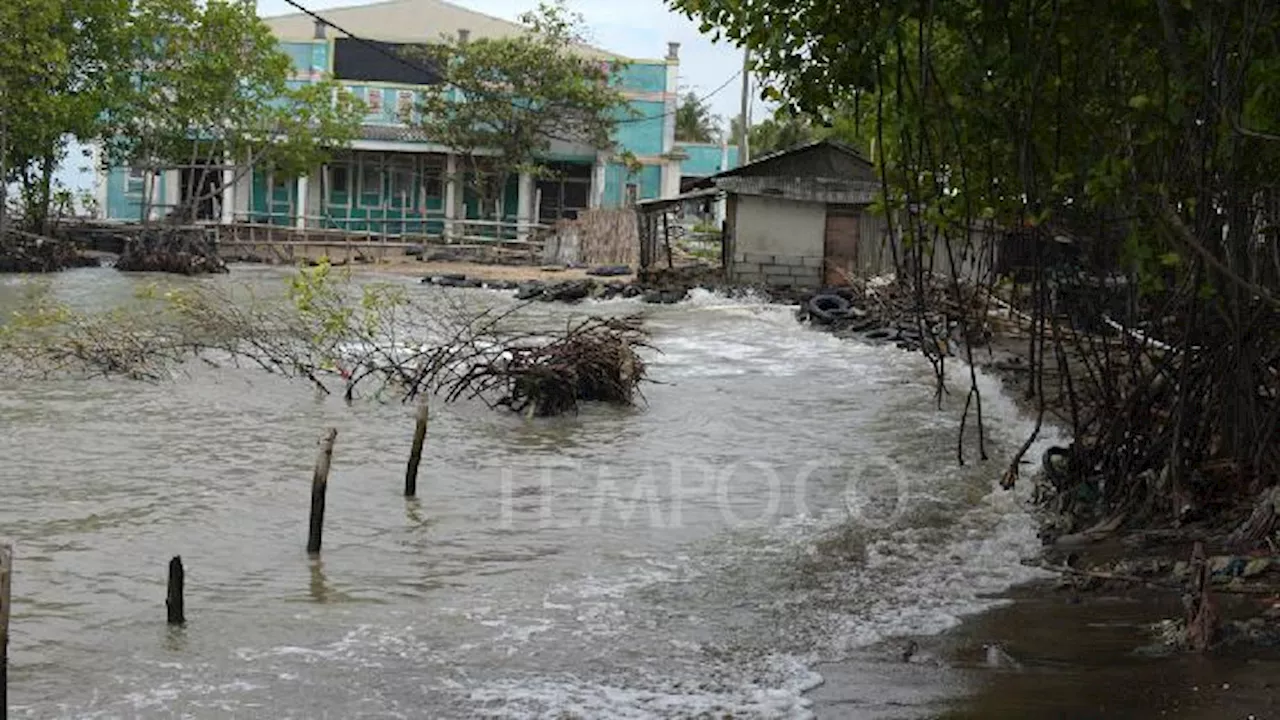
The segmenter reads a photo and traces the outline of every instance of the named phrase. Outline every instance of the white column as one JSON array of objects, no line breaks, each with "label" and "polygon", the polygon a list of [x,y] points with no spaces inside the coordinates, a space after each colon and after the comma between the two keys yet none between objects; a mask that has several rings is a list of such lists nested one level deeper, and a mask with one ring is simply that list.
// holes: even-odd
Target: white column
[{"label": "white column", "polygon": [[[237,180],[233,189],[233,217],[237,215],[244,221],[249,221],[253,194],[253,172],[248,168]],[[248,163],[248,158],[246,158],[246,166]]]},{"label": "white column", "polygon": [[308,209],[309,179],[308,175],[302,175],[297,179],[296,186],[294,207],[295,217],[294,223],[297,229],[306,229]]},{"label": "white column", "polygon": [[457,169],[457,155],[449,152],[446,157],[444,211],[445,215],[444,232],[446,240],[452,239],[455,234],[455,226],[454,221],[457,215],[458,192]]},{"label": "white column", "polygon": [[162,217],[175,211],[180,201],[181,179],[181,173],[177,170],[168,170],[163,172],[163,207],[156,208],[156,212]]},{"label": "white column", "polygon": [[604,195],[606,179],[606,156],[602,153],[598,153],[592,171],[591,194],[590,192],[589,208],[596,209],[602,207],[604,203]]},{"label": "white column", "polygon": [[221,192],[220,223],[225,224],[230,224],[234,222],[235,197],[235,174],[231,166],[231,158],[228,154],[223,156],[223,168],[221,178]]},{"label": "white column", "polygon": [[518,200],[516,217],[518,225],[517,238],[522,241],[528,240],[529,231],[526,225],[535,222],[537,217],[534,202],[535,181],[531,174],[521,172],[518,178]]},{"label": "white column", "polygon": [[675,151],[676,119],[679,98],[678,77],[679,64],[678,43],[669,43],[669,50],[667,56],[667,73],[664,99],[665,103],[662,151],[665,157],[660,169],[660,197],[674,197],[680,193],[681,161],[669,158]]}]

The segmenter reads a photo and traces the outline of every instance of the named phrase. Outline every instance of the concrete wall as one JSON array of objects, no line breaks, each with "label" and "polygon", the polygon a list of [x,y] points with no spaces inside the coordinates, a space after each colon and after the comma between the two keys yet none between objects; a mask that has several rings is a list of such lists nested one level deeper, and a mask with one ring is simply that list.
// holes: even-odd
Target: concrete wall
[{"label": "concrete wall", "polygon": [[738,149],[736,145],[728,145],[727,150],[717,143],[702,143],[680,142],[676,144],[676,151],[688,156],[681,163],[682,176],[705,177],[738,167]]},{"label": "concrete wall", "polygon": [[822,281],[826,206],[822,204],[755,196],[737,196],[734,230],[734,254],[731,259],[730,276],[734,281],[786,286],[819,286]]}]

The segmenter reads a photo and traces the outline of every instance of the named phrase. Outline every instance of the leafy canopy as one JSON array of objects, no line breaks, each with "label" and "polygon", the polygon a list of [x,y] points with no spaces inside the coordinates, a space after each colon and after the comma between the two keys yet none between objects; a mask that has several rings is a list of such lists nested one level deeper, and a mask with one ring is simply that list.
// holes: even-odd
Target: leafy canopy
[{"label": "leafy canopy", "polygon": [[601,152],[613,147],[612,135],[625,101],[615,82],[624,65],[620,60],[603,60],[585,46],[582,17],[569,12],[562,3],[543,3],[537,11],[524,14],[520,19],[529,31],[509,37],[465,39],[445,38],[442,43],[412,50],[415,56],[441,68],[448,82],[425,89],[415,124],[432,140],[451,147],[469,162],[473,186],[480,191],[491,185],[503,186],[512,173],[544,174],[547,170],[538,157],[550,150],[554,140]]},{"label": "leafy canopy", "polygon": [[[1007,226],[1053,224],[1070,232],[1123,245],[1126,260],[1154,275],[1191,254],[1221,262],[1245,246],[1259,208],[1254,199],[1275,193],[1274,168],[1280,151],[1280,4],[1251,0],[1199,3],[1170,0],[1120,0],[1103,4],[1081,0],[1035,3],[958,0],[951,2],[808,0],[784,3],[765,0],[668,0],[670,5],[699,21],[703,30],[750,47],[756,69],[766,78],[762,94],[792,110],[810,112],[871,151],[886,176],[886,208],[914,207],[932,224],[956,228],[985,217]],[[1175,219],[1200,240],[1198,250],[1170,226]]]},{"label": "leafy canopy", "polygon": [[712,113],[708,104],[692,92],[688,92],[682,98],[677,108],[676,119],[676,141],[707,143],[718,141],[720,137],[719,118]]},{"label": "leafy canopy", "polygon": [[133,19],[135,34],[134,72],[128,101],[110,115],[111,129],[108,146],[112,160],[157,167],[229,158],[254,165],[268,165],[287,174],[298,174],[322,161],[330,151],[347,143],[359,127],[361,112],[358,101],[338,89],[333,80],[291,83],[292,65],[250,3],[227,0],[139,0]]}]

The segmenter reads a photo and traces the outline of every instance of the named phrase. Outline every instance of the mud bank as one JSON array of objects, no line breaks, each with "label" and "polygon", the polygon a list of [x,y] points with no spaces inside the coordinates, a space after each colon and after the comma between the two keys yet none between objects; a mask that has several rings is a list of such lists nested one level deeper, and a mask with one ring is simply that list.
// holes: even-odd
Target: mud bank
[{"label": "mud bank", "polygon": [[[973,617],[941,636],[895,639],[844,661],[817,667],[826,682],[810,694],[817,719],[944,718],[950,720],[1008,720],[1037,717],[1070,718],[1271,718],[1280,713],[1280,651],[1235,648],[1211,655],[1179,654],[1158,658],[1138,650],[1151,642],[1153,619],[1180,611],[1179,603],[1165,594],[1146,592],[1082,596],[1057,590],[1047,583],[1021,587],[1002,595],[1008,605]],[[1224,609],[1233,614],[1247,614],[1252,608],[1231,603]],[[911,642],[918,649],[907,654]]]}]

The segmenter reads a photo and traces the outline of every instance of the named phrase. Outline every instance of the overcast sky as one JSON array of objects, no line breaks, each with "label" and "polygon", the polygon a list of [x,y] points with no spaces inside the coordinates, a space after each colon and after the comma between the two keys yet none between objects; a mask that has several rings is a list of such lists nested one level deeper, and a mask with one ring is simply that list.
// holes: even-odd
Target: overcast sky
[{"label": "overcast sky", "polygon": [[[669,10],[662,0],[567,0],[568,7],[584,16],[592,44],[628,57],[657,59],[666,56],[667,42],[681,42],[680,83],[682,92],[688,89],[703,97],[716,90],[739,71],[742,63],[742,52],[727,43],[715,43],[700,34],[696,24],[682,15]],[[537,0],[451,0],[454,4],[491,15],[511,20],[537,6]],[[740,112],[741,82],[740,76],[710,99],[713,110],[726,123]],[[365,4],[364,0],[297,0],[303,5],[323,16],[323,9]],[[295,12],[284,0],[258,0],[259,13],[262,17]],[[753,94],[752,120],[763,120],[765,110]]]}]

